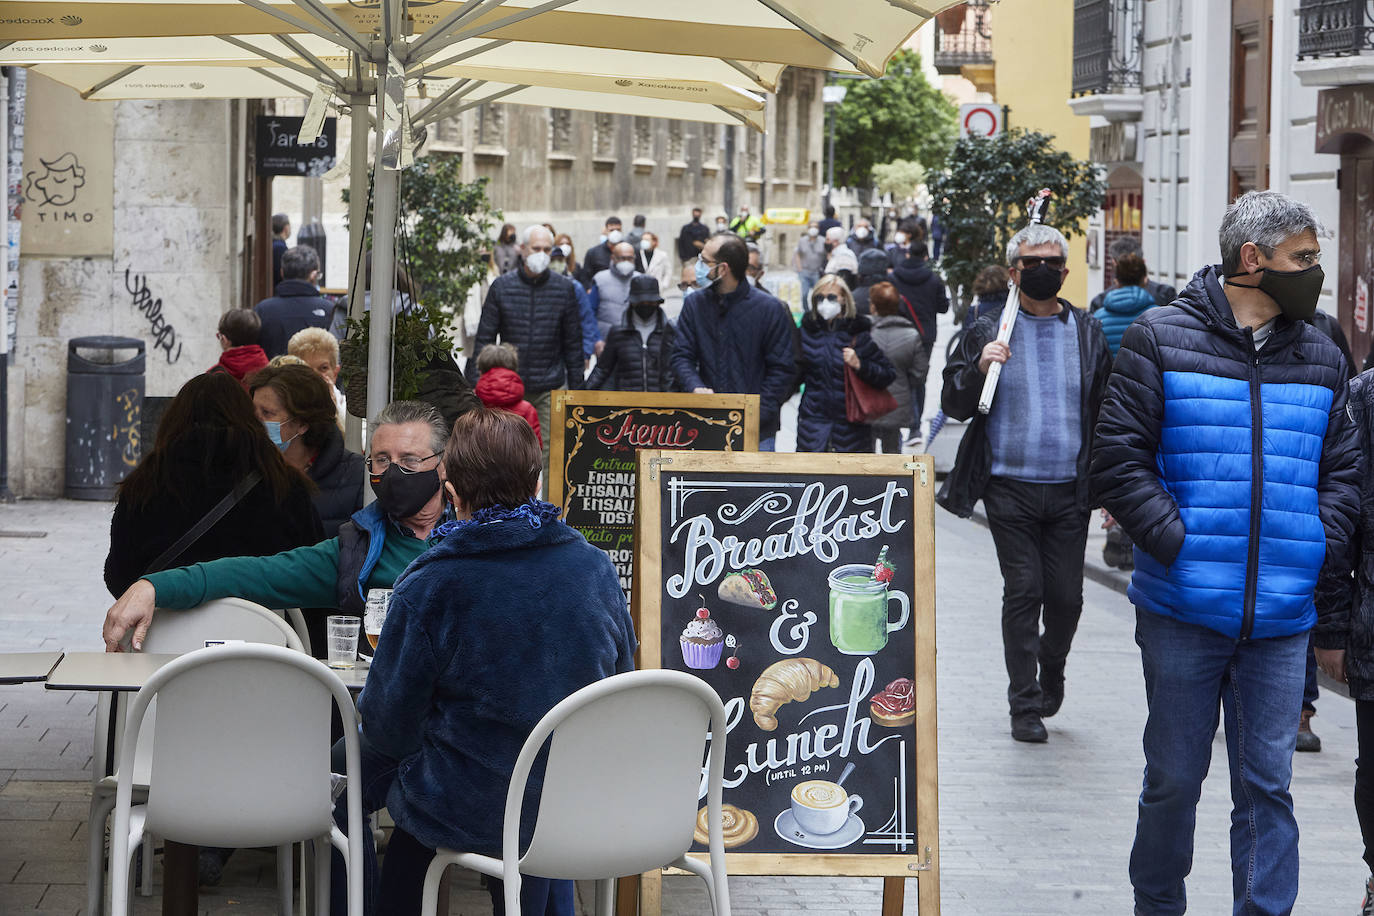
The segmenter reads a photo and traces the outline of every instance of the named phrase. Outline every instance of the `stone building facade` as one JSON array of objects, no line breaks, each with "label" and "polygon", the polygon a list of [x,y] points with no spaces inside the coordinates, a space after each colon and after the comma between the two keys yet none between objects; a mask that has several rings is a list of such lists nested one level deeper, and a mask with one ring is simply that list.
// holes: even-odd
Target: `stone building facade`
[{"label": "stone building facade", "polygon": [[[66,353],[69,339],[93,334],[142,338],[148,348],[146,394],[152,403],[172,397],[184,382],[218,360],[215,326],[223,310],[253,305],[245,271],[255,219],[248,159],[248,102],[83,102],[73,95],[71,121],[107,121],[112,127],[81,154],[86,164],[103,163],[108,174],[109,236],[88,249],[27,251],[20,240],[18,325],[10,360],[8,417],[10,489],[19,497],[56,497],[62,494],[65,467]],[[496,104],[468,111],[431,132],[430,153],[462,153],[466,178],[489,177],[491,201],[517,226],[547,221],[572,235],[580,252],[596,242],[605,216],[615,213],[628,223],[639,212],[670,247],[693,204],[705,207],[709,219],[729,206],[818,208],[821,192],[823,118],[820,71],[787,70],[776,95],[768,96],[767,137],[742,127]],[[327,287],[346,287],[348,256],[341,180],[277,179],[270,211],[289,213],[294,230],[319,217],[327,233]],[[31,100],[26,109],[26,156],[58,133],[57,118]],[[775,265],[787,262],[797,238],[797,227],[773,226],[764,245]],[[338,149],[347,150],[347,120],[339,120]],[[278,112],[289,113],[293,101],[278,103]]]}]

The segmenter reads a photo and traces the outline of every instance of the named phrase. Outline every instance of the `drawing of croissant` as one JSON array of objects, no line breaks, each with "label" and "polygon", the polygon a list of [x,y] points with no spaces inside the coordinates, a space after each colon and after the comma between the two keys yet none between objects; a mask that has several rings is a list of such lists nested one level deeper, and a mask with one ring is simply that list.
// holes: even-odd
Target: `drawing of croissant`
[{"label": "drawing of croissant", "polygon": [[776,730],[778,723],[776,713],[779,707],[789,702],[805,700],[816,690],[822,687],[837,687],[840,681],[832,669],[819,661],[807,658],[796,658],[779,661],[765,669],[753,686],[750,699],[750,709],[759,728],[766,731]]}]

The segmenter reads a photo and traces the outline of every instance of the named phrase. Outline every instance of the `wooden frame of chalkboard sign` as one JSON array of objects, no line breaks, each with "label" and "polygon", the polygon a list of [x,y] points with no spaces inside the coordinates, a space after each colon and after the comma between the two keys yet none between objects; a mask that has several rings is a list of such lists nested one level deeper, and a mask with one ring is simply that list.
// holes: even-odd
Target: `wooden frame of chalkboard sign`
[{"label": "wooden frame of chalkboard sign", "polygon": [[[758,442],[759,396],[746,394],[708,394],[566,390],[551,392],[550,431],[549,497],[563,510],[564,519],[612,557],[630,602],[635,536],[634,499],[637,449],[642,447],[756,451]],[[588,487],[591,494],[579,503],[575,499],[579,487]]]},{"label": "wooden frame of chalkboard sign", "polygon": [[639,453],[637,617],[641,667],[682,669],[703,678],[722,694],[730,726],[725,771],[728,868],[731,874],[885,876],[884,913],[901,911],[902,877],[916,877],[922,916],[939,912],[933,461],[928,456],[675,452],[645,449]]}]

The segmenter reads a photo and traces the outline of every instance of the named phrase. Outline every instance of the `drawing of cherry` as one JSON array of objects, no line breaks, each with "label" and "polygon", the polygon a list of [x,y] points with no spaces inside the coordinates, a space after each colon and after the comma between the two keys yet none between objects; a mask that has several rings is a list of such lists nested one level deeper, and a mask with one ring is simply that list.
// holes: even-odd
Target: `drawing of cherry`
[{"label": "drawing of cherry", "polygon": [[740,665],[740,661],[737,656],[738,648],[738,644],[736,638],[732,635],[726,636],[726,646],[732,648],[733,651],[732,656],[726,659],[725,663],[728,668],[732,670],[737,669]]}]

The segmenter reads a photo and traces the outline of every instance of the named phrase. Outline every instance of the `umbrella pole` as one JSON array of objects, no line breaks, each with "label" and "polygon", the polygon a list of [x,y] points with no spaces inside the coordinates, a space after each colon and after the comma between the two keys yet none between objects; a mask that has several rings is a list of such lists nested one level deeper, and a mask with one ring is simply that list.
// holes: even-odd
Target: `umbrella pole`
[{"label": "umbrella pole", "polygon": [[375,161],[372,275],[368,369],[368,417],[375,417],[391,399],[393,299],[395,271],[395,224],[397,216],[400,172],[382,166],[385,131],[380,128],[380,117]]},{"label": "umbrella pole", "polygon": [[[361,320],[364,316],[364,273],[361,269],[361,258],[365,257],[362,245],[366,229],[368,184],[367,151],[368,120],[370,97],[367,93],[354,92],[349,95],[351,117],[349,159],[349,276],[348,287],[349,317]],[[362,452],[362,420],[349,414],[345,422],[345,439],[349,450]]]}]

